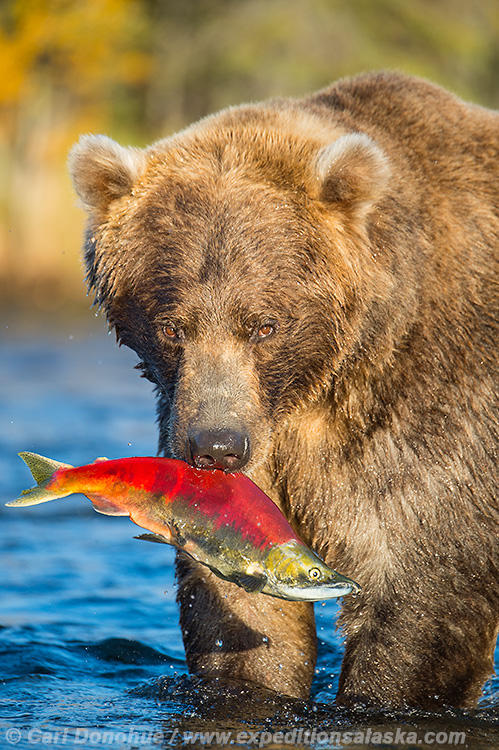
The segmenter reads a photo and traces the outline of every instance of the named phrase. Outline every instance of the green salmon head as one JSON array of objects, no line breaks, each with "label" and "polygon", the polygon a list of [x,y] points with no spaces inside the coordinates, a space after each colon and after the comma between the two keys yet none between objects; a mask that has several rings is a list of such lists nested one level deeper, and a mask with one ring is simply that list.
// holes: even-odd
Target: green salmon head
[{"label": "green salmon head", "polygon": [[315,553],[299,542],[291,541],[271,548],[264,561],[263,565],[267,582],[262,592],[281,598],[290,600],[317,601],[343,596],[352,592],[356,593],[361,590],[358,584],[337,572],[324,563]]}]

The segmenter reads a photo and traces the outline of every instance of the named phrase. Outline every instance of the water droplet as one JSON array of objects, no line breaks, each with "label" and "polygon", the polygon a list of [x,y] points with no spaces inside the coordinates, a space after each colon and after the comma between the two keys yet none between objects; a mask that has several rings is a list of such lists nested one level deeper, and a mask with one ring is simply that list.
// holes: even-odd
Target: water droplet
[{"label": "water droplet", "polygon": [[215,643],[215,645],[219,648],[221,648],[223,645],[223,641],[220,639],[218,639]]}]

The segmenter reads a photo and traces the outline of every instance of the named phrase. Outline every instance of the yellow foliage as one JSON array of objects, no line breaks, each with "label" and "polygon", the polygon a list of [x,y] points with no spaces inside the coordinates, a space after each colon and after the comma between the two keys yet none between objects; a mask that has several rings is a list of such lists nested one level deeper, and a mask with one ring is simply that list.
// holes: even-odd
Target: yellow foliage
[{"label": "yellow foliage", "polygon": [[150,71],[150,55],[133,49],[135,40],[144,24],[141,6],[134,0],[13,0],[8,11],[3,14],[3,26],[0,30],[0,102],[15,104],[23,96],[35,95],[44,78],[51,80],[54,86],[67,86],[75,93],[94,97],[106,92],[108,84],[125,83],[139,83],[145,81]]}]

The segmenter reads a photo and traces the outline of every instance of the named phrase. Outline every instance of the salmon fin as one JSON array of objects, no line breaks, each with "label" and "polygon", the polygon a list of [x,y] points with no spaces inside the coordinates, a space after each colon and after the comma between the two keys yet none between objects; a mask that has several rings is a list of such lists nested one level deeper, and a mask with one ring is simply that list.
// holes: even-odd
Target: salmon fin
[{"label": "salmon fin", "polygon": [[268,578],[263,574],[255,575],[256,574],[235,573],[229,579],[244,589],[247,593],[257,593],[263,590]]},{"label": "salmon fin", "polygon": [[73,468],[71,465],[53,460],[31,452],[20,452],[19,455],[29,468],[34,479],[39,484],[51,478],[55,471],[61,468]]},{"label": "salmon fin", "polygon": [[49,459],[34,453],[28,452],[22,452],[18,454],[26,464],[30,470],[33,477],[37,481],[37,486],[22,491],[20,497],[13,501],[5,504],[10,507],[15,506],[29,506],[38,504],[65,497],[74,493],[62,490],[55,492],[45,489],[53,475],[58,469],[65,468],[73,468],[71,465]]},{"label": "salmon fin", "polygon": [[165,537],[158,534],[150,533],[143,533],[145,534],[138,535],[134,537],[135,539],[152,542],[156,543],[167,544],[172,544]]},{"label": "salmon fin", "polygon": [[172,520],[167,522],[168,528],[172,536],[173,542],[175,545],[181,548],[185,546],[187,540],[183,535],[180,529],[179,524]]},{"label": "salmon fin", "polygon": [[130,516],[130,511],[123,508],[123,507],[116,504],[111,500],[101,495],[89,494],[90,495],[85,495],[91,502],[95,511],[105,515],[116,516]]},{"label": "salmon fin", "polygon": [[20,497],[13,501],[4,504],[9,507],[20,506],[30,506],[34,505],[69,496],[73,492],[51,492],[41,485],[22,491]]}]

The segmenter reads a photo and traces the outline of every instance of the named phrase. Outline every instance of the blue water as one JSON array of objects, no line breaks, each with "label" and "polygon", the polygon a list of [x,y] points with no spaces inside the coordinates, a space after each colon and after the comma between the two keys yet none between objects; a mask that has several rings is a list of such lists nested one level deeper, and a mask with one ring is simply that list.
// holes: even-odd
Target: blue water
[{"label": "blue water", "polygon": [[[497,697],[499,686],[494,679],[487,687],[482,708],[472,712],[381,714],[339,711],[333,705],[342,653],[341,637],[333,628],[337,610],[335,602],[315,607],[320,644],[312,702],[292,701],[264,691],[251,691],[229,681],[201,680],[188,676],[178,622],[173,569],[174,551],[167,546],[147,544],[133,539],[137,529],[128,519],[96,515],[88,501],[80,496],[29,508],[6,508],[2,505],[32,483],[28,470],[15,454],[26,449],[76,465],[102,456],[154,455],[157,446],[152,387],[134,371],[135,354],[117,347],[97,318],[90,328],[67,324],[46,330],[38,325],[3,326],[0,336],[0,748],[67,747],[144,748],[197,746],[286,747],[347,747],[356,736],[355,747],[374,747],[375,731],[392,732],[383,736],[384,747],[413,747],[399,732],[418,732],[414,747],[431,747],[455,728],[466,733],[466,747],[499,747]],[[352,737],[330,733],[358,731]],[[194,731],[208,732],[194,742]],[[232,732],[226,738],[209,732]]]}]

